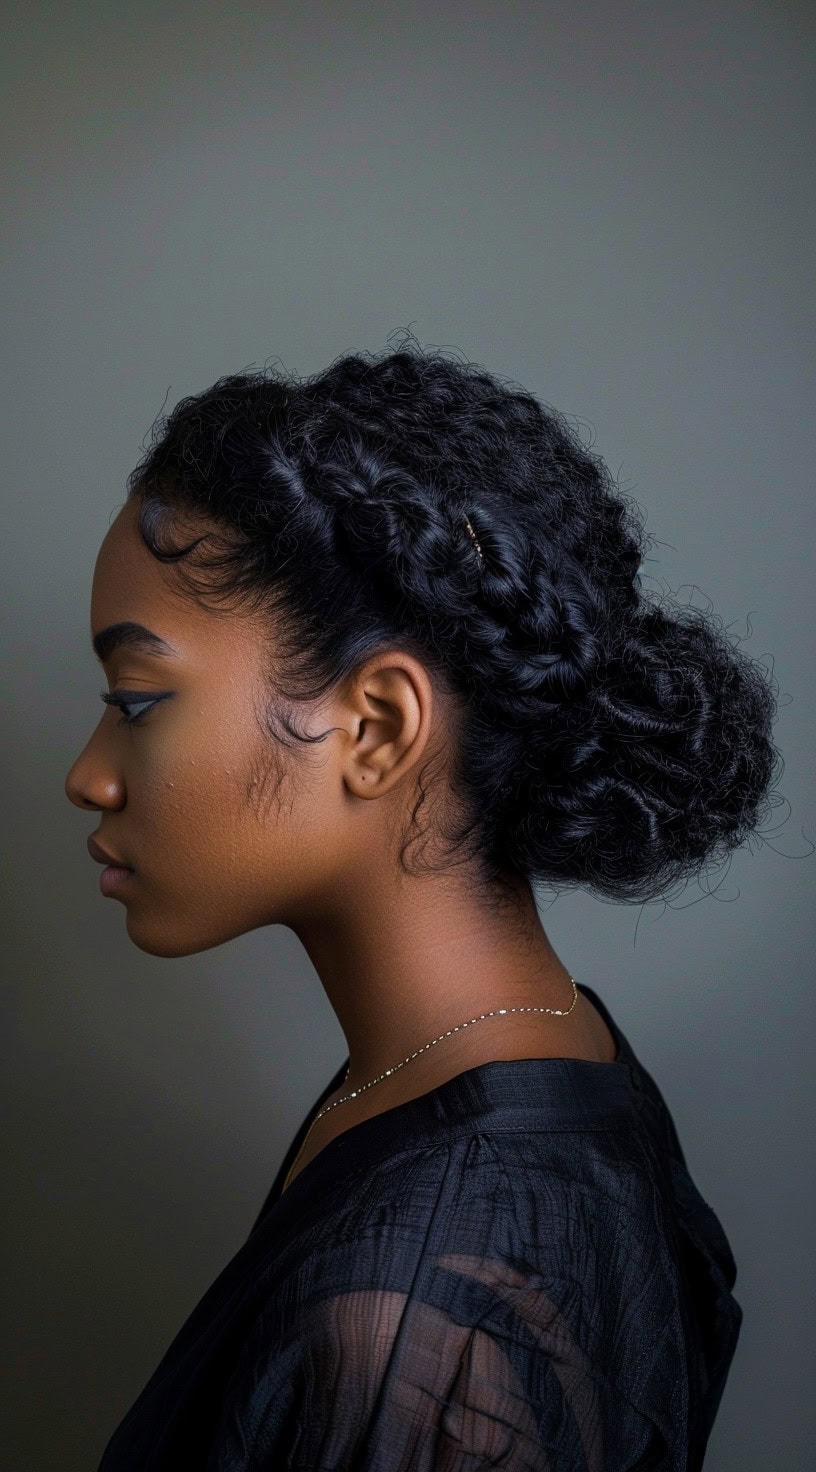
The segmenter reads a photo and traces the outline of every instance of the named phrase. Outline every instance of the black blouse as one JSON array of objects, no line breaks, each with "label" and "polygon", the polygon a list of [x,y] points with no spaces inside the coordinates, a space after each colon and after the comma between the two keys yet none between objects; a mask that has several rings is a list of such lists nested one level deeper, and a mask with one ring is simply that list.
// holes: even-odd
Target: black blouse
[{"label": "black blouse", "polygon": [[487,1062],[349,1129],[324,1146],[281,1195],[282,1185],[315,1112],[342,1082],[348,1059],[332,1078],[299,1129],[249,1236],[199,1301],[105,1449],[99,1472],[414,1472],[636,1472],[697,1472],[703,1457],[738,1339],[743,1311],[733,1295],[736,1266],[720,1222],[692,1182],[667,1104],[596,993],[580,985],[612,1031],[619,1053],[613,1064],[552,1057]]}]

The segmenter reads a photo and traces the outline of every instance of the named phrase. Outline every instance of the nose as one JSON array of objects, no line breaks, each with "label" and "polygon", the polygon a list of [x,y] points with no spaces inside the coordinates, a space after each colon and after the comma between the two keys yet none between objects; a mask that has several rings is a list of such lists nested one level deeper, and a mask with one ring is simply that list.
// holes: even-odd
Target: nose
[{"label": "nose", "polygon": [[82,810],[117,809],[124,804],[124,787],[121,776],[113,770],[101,757],[100,753],[94,754],[91,741],[68,771],[64,784],[65,795],[72,804]]}]

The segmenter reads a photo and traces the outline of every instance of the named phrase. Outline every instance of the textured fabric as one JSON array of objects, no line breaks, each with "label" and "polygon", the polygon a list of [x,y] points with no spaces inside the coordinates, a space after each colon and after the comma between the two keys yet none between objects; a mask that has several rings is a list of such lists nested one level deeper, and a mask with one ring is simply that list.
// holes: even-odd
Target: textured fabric
[{"label": "textured fabric", "polygon": [[611,1029],[619,1050],[615,1063],[539,1058],[490,1062],[465,1071],[434,1090],[351,1127],[319,1151],[281,1195],[283,1181],[315,1112],[343,1080],[343,1064],[299,1129],[249,1237],[195,1307],[106,1449],[99,1472],[388,1472],[534,1472],[695,1472],[700,1466],[739,1335],[743,1312],[732,1293],[737,1268],[721,1225],[691,1180],[666,1102],[595,991],[580,986]]}]

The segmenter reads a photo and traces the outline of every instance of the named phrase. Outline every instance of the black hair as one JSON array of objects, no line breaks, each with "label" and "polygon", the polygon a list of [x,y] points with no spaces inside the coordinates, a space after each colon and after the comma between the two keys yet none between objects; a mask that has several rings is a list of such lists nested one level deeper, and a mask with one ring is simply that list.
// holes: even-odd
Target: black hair
[{"label": "black hair", "polygon": [[634,502],[619,491],[602,459],[585,446],[565,417],[513,382],[408,339],[380,353],[349,353],[308,378],[271,368],[225,376],[154,423],[151,443],[127,481],[128,497],[139,496],[139,532],[154,557],[178,564],[211,536],[178,545],[166,541],[167,524],[188,513],[215,528],[216,552],[198,555],[207,582],[178,567],[192,595],[269,617],[282,614],[266,728],[280,740],[323,741],[296,728],[297,704],[318,699],[374,653],[397,646],[416,654],[458,710],[448,782],[459,816],[447,836],[454,860],[466,853],[486,890],[526,882],[585,889],[596,897],[631,903],[654,899],[743,843],[765,814],[779,753],[770,738],[776,707],[771,675],[733,646],[713,616],[689,605],[666,608],[644,595],[639,570],[648,541]]}]

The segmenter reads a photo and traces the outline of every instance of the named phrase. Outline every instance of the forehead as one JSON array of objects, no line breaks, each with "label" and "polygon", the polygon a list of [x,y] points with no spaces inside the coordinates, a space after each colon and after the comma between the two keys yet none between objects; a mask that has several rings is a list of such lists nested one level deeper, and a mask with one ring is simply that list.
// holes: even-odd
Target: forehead
[{"label": "forehead", "polygon": [[[161,563],[145,547],[138,529],[138,512],[135,502],[126,502],[111,524],[99,548],[94,569],[91,600],[91,622],[93,635],[109,624],[132,620],[154,627],[150,619],[178,621],[186,616],[180,599],[172,590]],[[156,632],[165,634],[164,630],[156,628]]]},{"label": "forehead", "polygon": [[160,563],[144,544],[138,526],[138,504],[133,500],[125,503],[111,524],[100,546],[95,563],[91,599],[91,639],[113,624],[137,623],[145,626],[174,648],[179,657],[190,658],[208,654],[210,662],[229,652],[234,660],[239,650],[246,652],[259,646],[259,636],[249,621],[238,613],[218,612],[199,605],[179,585],[173,564]]}]

